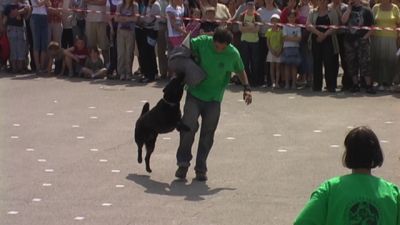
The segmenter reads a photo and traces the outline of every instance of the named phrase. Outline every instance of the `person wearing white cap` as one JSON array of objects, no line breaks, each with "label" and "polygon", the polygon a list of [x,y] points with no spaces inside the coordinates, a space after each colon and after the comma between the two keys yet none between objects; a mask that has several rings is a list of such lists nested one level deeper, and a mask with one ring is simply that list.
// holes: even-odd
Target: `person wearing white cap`
[{"label": "person wearing white cap", "polygon": [[271,21],[274,25],[270,28],[268,30],[265,35],[267,39],[267,45],[269,50],[268,53],[267,60],[270,64],[270,77],[272,84],[273,89],[274,87],[278,88],[279,86],[280,76],[281,72],[280,68],[281,56],[283,48],[283,33],[281,27],[277,24],[280,20],[280,16],[277,14],[275,14],[271,16]]}]

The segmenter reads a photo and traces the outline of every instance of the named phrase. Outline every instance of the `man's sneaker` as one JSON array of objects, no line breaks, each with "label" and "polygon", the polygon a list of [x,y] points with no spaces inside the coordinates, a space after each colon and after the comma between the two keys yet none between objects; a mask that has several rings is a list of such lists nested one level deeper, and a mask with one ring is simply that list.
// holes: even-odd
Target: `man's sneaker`
[{"label": "man's sneaker", "polygon": [[186,175],[188,171],[188,167],[178,167],[177,172],[176,170],[175,177],[176,177],[180,179],[185,179],[186,177]]},{"label": "man's sneaker", "polygon": [[194,178],[198,181],[207,181],[208,177],[207,178],[206,172],[196,172],[196,177]]},{"label": "man's sneaker", "polygon": [[371,86],[369,86],[368,88],[367,86],[366,93],[371,94],[376,94],[376,93],[375,89]]}]

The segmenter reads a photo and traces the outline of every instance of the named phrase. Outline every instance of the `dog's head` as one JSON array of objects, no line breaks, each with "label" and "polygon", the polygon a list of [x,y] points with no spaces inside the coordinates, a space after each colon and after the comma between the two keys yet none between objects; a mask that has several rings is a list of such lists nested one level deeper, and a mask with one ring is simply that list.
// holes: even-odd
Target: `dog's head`
[{"label": "dog's head", "polygon": [[173,103],[179,103],[183,95],[183,90],[184,84],[183,79],[184,81],[184,75],[180,74],[179,73],[176,77],[172,78],[163,90],[164,94],[164,96],[163,96],[166,101]]}]

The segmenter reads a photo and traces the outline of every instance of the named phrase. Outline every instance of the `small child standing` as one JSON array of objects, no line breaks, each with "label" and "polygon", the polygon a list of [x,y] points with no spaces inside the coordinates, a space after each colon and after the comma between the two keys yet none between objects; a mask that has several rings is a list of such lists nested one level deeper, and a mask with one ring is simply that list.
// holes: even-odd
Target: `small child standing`
[{"label": "small child standing", "polygon": [[48,55],[49,59],[47,71],[48,71],[49,75],[51,74],[53,64],[54,62],[55,67],[54,72],[57,76],[62,75],[64,74],[65,66],[65,61],[64,63],[65,55],[66,55],[64,49],[59,46],[61,45],[57,42],[53,42],[50,42],[48,46]]},{"label": "small child standing", "polygon": [[299,48],[299,43],[301,40],[301,27],[295,27],[297,13],[296,10],[290,10],[288,17],[288,24],[284,25],[283,30],[283,36],[284,40],[282,56],[282,62],[285,68],[285,89],[290,89],[290,79],[292,82],[292,86],[291,84],[292,89],[296,89],[297,72],[297,68],[301,62],[301,58]]},{"label": "small child standing", "polygon": [[191,18],[193,18],[186,26],[186,30],[187,32],[191,32],[191,38],[194,38],[200,35],[200,27],[201,23],[199,20],[201,17],[201,12],[198,8],[194,8],[192,9],[191,10]]},{"label": "small child standing", "polygon": [[268,29],[265,35],[267,39],[267,44],[269,51],[268,50],[267,60],[270,64],[270,75],[272,83],[272,88],[279,88],[280,74],[281,73],[280,68],[281,57],[283,46],[283,33],[281,27],[277,24],[280,20],[280,16],[277,14],[273,14],[271,18],[271,23],[273,24],[272,28]]},{"label": "small child standing", "polygon": [[106,77],[107,73],[107,69],[105,67],[103,62],[100,57],[100,53],[96,46],[95,47],[90,49],[90,51],[89,58],[87,58],[84,66],[81,70],[81,75],[86,78],[102,78]]}]

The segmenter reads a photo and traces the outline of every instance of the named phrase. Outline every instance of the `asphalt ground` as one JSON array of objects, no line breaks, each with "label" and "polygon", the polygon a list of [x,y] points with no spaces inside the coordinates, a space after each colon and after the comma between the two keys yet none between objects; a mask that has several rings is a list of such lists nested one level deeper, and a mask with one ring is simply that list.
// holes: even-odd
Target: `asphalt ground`
[{"label": "asphalt ground", "polygon": [[[175,155],[179,139],[177,131],[159,136],[152,159],[152,173],[148,175],[143,164],[138,164],[136,160],[137,153],[133,138],[133,126],[146,100],[153,107],[161,97],[165,82],[158,82],[145,85],[126,81],[87,80],[76,78],[37,77],[32,75],[12,76],[1,74],[0,79],[0,225],[62,225],[80,224],[111,225],[176,225],[180,224],[207,225],[291,224],[315,188],[326,179],[350,172],[341,165],[344,137],[351,128],[360,125],[368,125],[378,134],[386,157],[383,167],[374,170],[374,174],[400,185],[400,93],[379,93],[373,96],[362,93],[355,94],[340,92],[333,94],[312,92],[307,90],[289,91],[260,88],[253,90],[253,104],[246,106],[242,100],[242,89],[231,85],[225,93],[219,125],[215,137],[215,142],[208,161],[209,179],[206,183],[192,180],[194,173],[192,166],[186,182],[175,181],[174,175],[176,168]],[[192,149],[196,153],[196,143]]]}]

